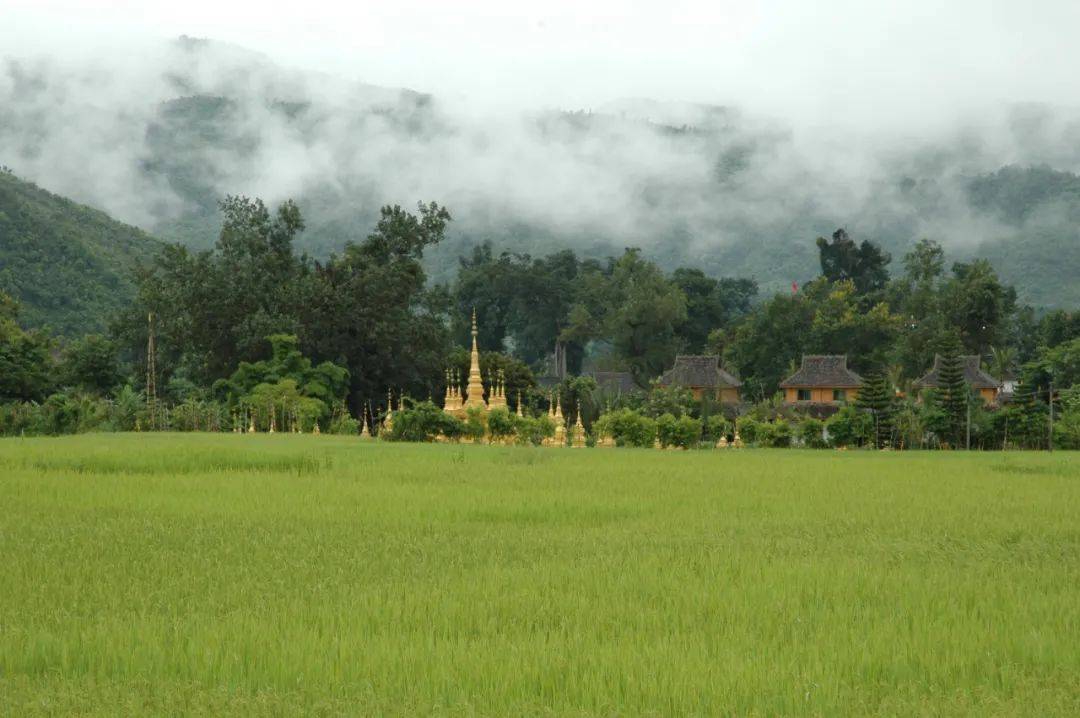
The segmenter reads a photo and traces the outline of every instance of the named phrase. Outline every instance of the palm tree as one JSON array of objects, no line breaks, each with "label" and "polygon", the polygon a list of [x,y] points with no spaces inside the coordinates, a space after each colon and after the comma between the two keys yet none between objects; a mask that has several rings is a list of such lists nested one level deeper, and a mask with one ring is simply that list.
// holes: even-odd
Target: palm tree
[{"label": "palm tree", "polygon": [[992,374],[1000,379],[1011,373],[1015,358],[1015,350],[1010,347],[999,347],[990,346],[991,357],[990,368]]}]

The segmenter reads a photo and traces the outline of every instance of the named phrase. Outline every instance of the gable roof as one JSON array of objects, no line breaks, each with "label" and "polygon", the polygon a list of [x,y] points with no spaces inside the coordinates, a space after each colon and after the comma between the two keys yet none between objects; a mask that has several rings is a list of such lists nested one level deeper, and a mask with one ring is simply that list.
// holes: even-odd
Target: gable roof
[{"label": "gable roof", "polygon": [[586,373],[583,375],[592,377],[596,382],[601,391],[606,392],[620,394],[627,394],[641,390],[635,382],[633,376],[630,372],[608,371],[595,371]]},{"label": "gable roof", "polygon": [[856,373],[847,368],[847,355],[803,355],[800,368],[792,375],[778,385],[782,388],[857,388],[863,384],[863,379]]},{"label": "gable roof", "polygon": [[[980,368],[980,357],[976,355],[964,355],[960,357],[963,369],[964,381],[974,389],[986,389],[997,388],[1001,387],[1001,382]],[[916,388],[936,388],[940,386],[940,379],[939,375],[942,359],[941,355],[935,355],[934,365],[928,373],[911,385]]]},{"label": "gable roof", "polygon": [[742,386],[741,381],[731,373],[719,367],[719,355],[678,355],[672,368],[662,374],[658,381],[660,385],[700,388],[736,388]]}]

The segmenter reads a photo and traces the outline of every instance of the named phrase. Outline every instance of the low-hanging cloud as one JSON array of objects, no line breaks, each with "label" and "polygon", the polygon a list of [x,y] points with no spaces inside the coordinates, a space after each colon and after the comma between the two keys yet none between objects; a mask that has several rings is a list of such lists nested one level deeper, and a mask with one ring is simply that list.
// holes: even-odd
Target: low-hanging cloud
[{"label": "low-hanging cloud", "polygon": [[[627,99],[569,113],[546,109],[478,108],[456,99],[361,84],[328,74],[286,68],[261,55],[222,43],[186,39],[141,47],[137,58],[120,51],[78,64],[34,56],[7,57],[0,71],[0,162],[49,189],[102,208],[124,220],[173,237],[205,213],[208,199],[239,192],[272,201],[299,198],[311,225],[325,228],[315,253],[328,253],[355,236],[355,218],[373,216],[381,204],[436,199],[455,212],[455,230],[476,238],[498,237],[513,245],[515,234],[539,232],[552,246],[588,243],[673,250],[684,261],[744,242],[773,242],[781,263],[787,248],[833,226],[848,225],[868,236],[883,235],[907,241],[927,235],[961,247],[1007,232],[993,216],[973,210],[965,198],[964,179],[1011,164],[1049,164],[1066,171],[1080,170],[1080,113],[1043,104],[1000,104],[906,131],[809,124],[740,107]],[[214,237],[206,228],[193,242],[207,245]],[[739,268],[712,266],[721,274]]]}]

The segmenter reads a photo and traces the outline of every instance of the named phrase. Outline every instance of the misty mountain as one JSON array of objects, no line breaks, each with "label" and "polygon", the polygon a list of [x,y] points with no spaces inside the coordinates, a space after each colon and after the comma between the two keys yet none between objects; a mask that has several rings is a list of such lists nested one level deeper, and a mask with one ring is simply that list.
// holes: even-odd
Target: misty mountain
[{"label": "misty mountain", "polygon": [[133,270],[136,262],[149,260],[163,244],[137,228],[115,221],[102,212],[67,200],[19,179],[6,170],[0,170],[0,290],[16,298],[21,303],[20,318],[28,326],[49,326],[60,334],[75,335],[104,330],[108,317],[129,304],[135,293]]},{"label": "misty mountain", "polygon": [[449,239],[425,259],[436,280],[451,278],[459,255],[478,242],[490,241],[496,249],[539,254],[570,246],[587,256],[607,255],[637,245],[668,268],[691,264],[717,276],[754,276],[768,291],[818,274],[815,238],[843,225],[858,238],[875,239],[893,253],[897,272],[903,252],[923,235],[943,242],[954,259],[986,255],[1027,301],[1043,306],[1080,305],[1077,175],[1080,165],[1080,115],[1056,108],[1016,105],[953,127],[914,131],[910,138],[801,128],[777,119],[754,116],[737,107],[627,100],[583,111],[479,111],[457,100],[373,86],[279,66],[263,56],[219,43],[182,38],[134,62],[101,57],[100,66],[72,68],[52,62],[8,59],[0,72],[0,159],[18,172],[165,238],[207,248],[218,234],[217,200],[227,193],[254,195],[271,202],[293,197],[308,219],[301,246],[314,256],[325,256],[369,232],[382,204],[437,200],[455,213]]}]

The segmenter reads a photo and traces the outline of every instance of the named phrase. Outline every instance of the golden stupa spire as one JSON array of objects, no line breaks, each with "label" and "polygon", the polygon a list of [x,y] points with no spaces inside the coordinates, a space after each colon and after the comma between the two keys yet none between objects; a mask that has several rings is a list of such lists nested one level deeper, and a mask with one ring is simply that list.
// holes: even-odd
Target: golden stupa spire
[{"label": "golden stupa spire", "polygon": [[521,391],[518,391],[517,396],[517,410],[516,412],[518,417],[524,417],[523,411]]},{"label": "golden stupa spire", "polygon": [[555,395],[554,412],[553,417],[555,428],[553,446],[557,447],[561,447],[565,446],[566,440],[565,422],[559,402],[558,392],[556,391]]},{"label": "golden stupa spire", "polygon": [[467,394],[464,405],[465,408],[486,408],[483,396],[483,385],[480,368],[479,355],[477,339],[478,334],[475,307],[472,313],[472,343],[470,369],[468,381]]},{"label": "golden stupa spire", "polygon": [[573,448],[584,448],[586,445],[585,432],[581,416],[581,405],[579,401],[576,407],[576,419],[573,428],[573,434],[571,442]]}]

